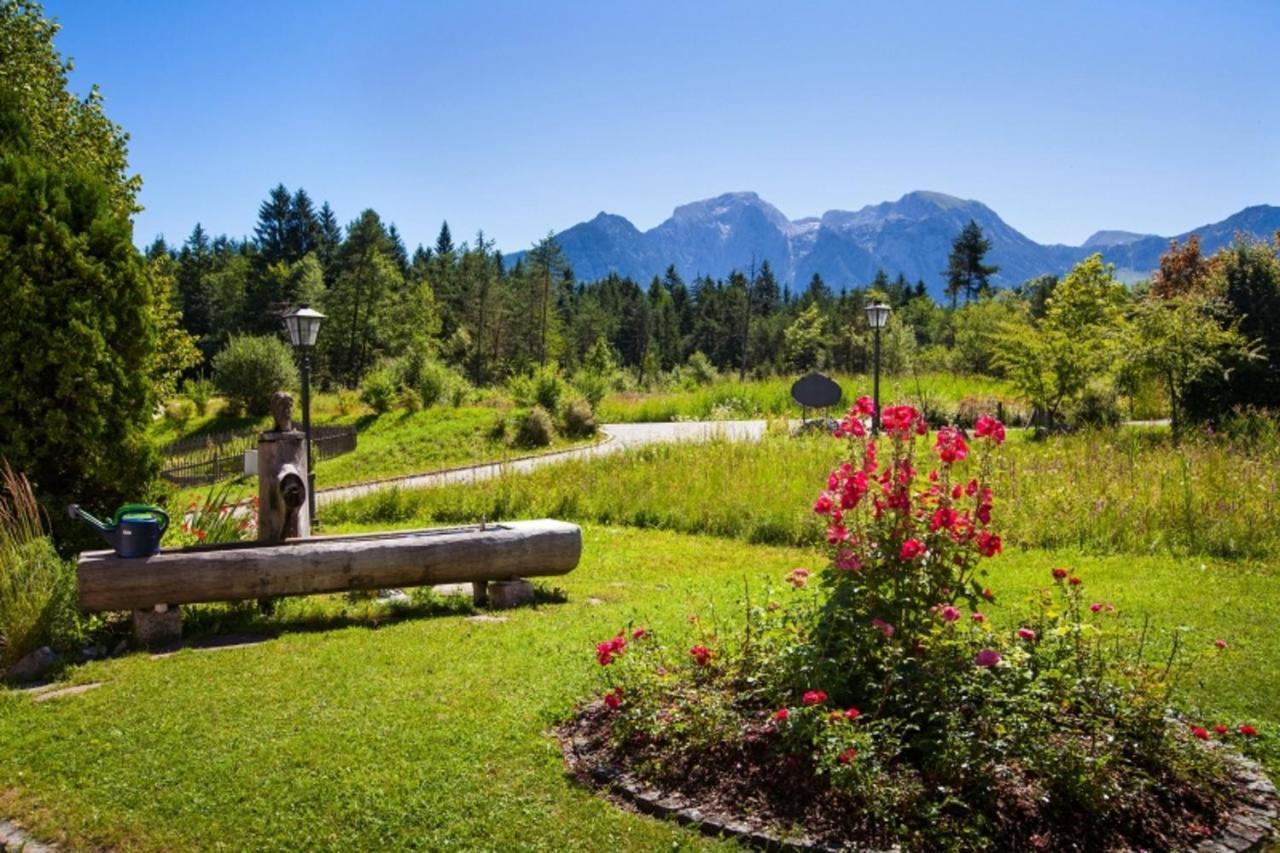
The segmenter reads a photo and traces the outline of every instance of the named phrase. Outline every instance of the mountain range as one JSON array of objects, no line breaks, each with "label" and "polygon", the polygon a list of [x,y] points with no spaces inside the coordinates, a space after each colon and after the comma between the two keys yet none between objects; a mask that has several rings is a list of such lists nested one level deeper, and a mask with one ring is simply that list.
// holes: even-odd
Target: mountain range
[{"label": "mountain range", "polygon": [[[676,207],[671,217],[648,231],[641,231],[624,217],[603,212],[556,235],[578,280],[590,281],[615,273],[643,282],[673,266],[687,282],[702,274],[720,278],[768,259],[780,282],[799,289],[817,272],[836,291],[867,284],[881,268],[893,278],[900,272],[913,282],[922,278],[935,298],[942,298],[950,244],[968,221],[975,220],[992,244],[986,262],[1000,266],[993,283],[1010,286],[1045,273],[1062,274],[1086,256],[1099,251],[1125,281],[1145,277],[1158,266],[1159,257],[1168,248],[1170,237],[1115,230],[1098,231],[1080,246],[1038,243],[1013,228],[985,204],[935,192],[918,191],[855,211],[830,210],[820,216],[792,220],[754,192],[734,192]],[[1280,229],[1280,206],[1260,205],[1246,208],[1224,220],[1171,236],[1183,242],[1190,234],[1198,234],[1206,254],[1229,243],[1238,231],[1266,239]],[[508,264],[515,264],[525,253],[508,255]]]}]

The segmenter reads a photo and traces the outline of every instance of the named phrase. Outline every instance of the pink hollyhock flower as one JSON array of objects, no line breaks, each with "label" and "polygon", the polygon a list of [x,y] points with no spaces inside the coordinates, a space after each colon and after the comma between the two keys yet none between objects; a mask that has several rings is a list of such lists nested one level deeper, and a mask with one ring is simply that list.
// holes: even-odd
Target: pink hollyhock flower
[{"label": "pink hollyhock flower", "polygon": [[893,625],[878,618],[873,618],[871,622],[872,626],[883,634],[887,638],[893,636],[895,630]]},{"label": "pink hollyhock flower", "polygon": [[863,567],[860,558],[853,551],[847,550],[841,550],[837,555],[835,562],[836,568],[845,571],[858,571]]},{"label": "pink hollyhock flower", "polygon": [[638,640],[642,638],[647,635],[648,631],[640,626],[633,631],[632,636],[632,640]]},{"label": "pink hollyhock flower", "polygon": [[833,502],[830,495],[823,493],[816,500],[813,508],[815,513],[824,515],[830,513],[833,506]]},{"label": "pink hollyhock flower", "polygon": [[1229,727],[1223,724],[1216,724],[1213,728],[1214,732],[1220,736],[1225,735],[1229,732]]},{"label": "pink hollyhock flower", "polygon": [[980,612],[973,612],[971,616],[972,621],[979,624],[983,623],[985,620],[985,616]]},{"label": "pink hollyhock flower", "polygon": [[802,699],[803,705],[807,707],[822,704],[828,699],[826,692],[821,690],[811,690],[804,693]]},{"label": "pink hollyhock flower", "polygon": [[870,416],[874,414],[875,410],[875,404],[871,397],[864,395],[856,399],[853,409],[850,414],[855,414],[863,416]]},{"label": "pink hollyhock flower", "polygon": [[1225,649],[1228,647],[1228,643],[1223,639],[1215,639],[1215,646],[1219,649]]},{"label": "pink hollyhock flower", "polygon": [[1004,425],[998,420],[987,415],[984,415],[979,417],[975,423],[975,434],[979,437],[992,439],[997,445],[1004,442],[1006,435]]},{"label": "pink hollyhock flower", "polygon": [[936,532],[939,528],[950,530],[955,526],[958,517],[956,511],[949,507],[940,507],[933,513],[930,524],[930,532]]},{"label": "pink hollyhock flower", "polygon": [[806,586],[810,573],[807,569],[801,568],[794,568],[786,577],[786,582],[798,589]]},{"label": "pink hollyhock flower", "polygon": [[1192,734],[1197,738],[1204,740],[1208,740],[1210,736],[1208,732],[1204,727],[1196,725],[1191,727]]},{"label": "pink hollyhock flower", "polygon": [[607,707],[612,710],[618,709],[622,703],[622,688],[619,687],[604,695],[604,701]]},{"label": "pink hollyhock flower", "polygon": [[712,656],[711,650],[704,646],[700,645],[695,645],[690,650],[691,655],[699,666],[706,666],[709,662]]},{"label": "pink hollyhock flower", "polygon": [[941,608],[941,615],[945,622],[952,623],[959,620],[961,616],[960,610],[952,605],[947,605]]},{"label": "pink hollyhock flower", "polygon": [[780,722],[784,722],[788,720],[790,716],[790,712],[789,709],[784,707],[776,711],[773,716],[773,719]]},{"label": "pink hollyhock flower", "polygon": [[965,487],[965,494],[971,497],[977,494],[979,486],[976,479],[971,479]]},{"label": "pink hollyhock flower", "polygon": [[851,747],[840,753],[837,760],[841,765],[848,765],[857,758],[857,749]]},{"label": "pink hollyhock flower", "polygon": [[1258,735],[1258,731],[1256,727],[1246,724],[1242,724],[1238,730],[1241,735],[1248,737],[1254,737]]},{"label": "pink hollyhock flower", "polygon": [[948,465],[964,460],[968,454],[968,447],[962,434],[956,429],[952,427],[944,427],[938,430],[934,449],[943,463]]},{"label": "pink hollyhock flower", "polygon": [[1025,627],[1018,628],[1018,636],[1022,639],[1028,641],[1034,641],[1036,638],[1036,632],[1032,629]]},{"label": "pink hollyhock flower", "polygon": [[983,556],[989,558],[1001,553],[1002,549],[1002,543],[999,536],[983,530],[978,536],[977,540],[979,553]]},{"label": "pink hollyhock flower", "polygon": [[985,649],[977,653],[974,660],[975,665],[986,668],[990,668],[995,666],[1001,662],[1002,657],[998,651],[991,649]]},{"label": "pink hollyhock flower", "polygon": [[903,542],[900,551],[900,559],[906,561],[913,560],[923,555],[926,551],[926,545],[918,539],[910,538]]}]

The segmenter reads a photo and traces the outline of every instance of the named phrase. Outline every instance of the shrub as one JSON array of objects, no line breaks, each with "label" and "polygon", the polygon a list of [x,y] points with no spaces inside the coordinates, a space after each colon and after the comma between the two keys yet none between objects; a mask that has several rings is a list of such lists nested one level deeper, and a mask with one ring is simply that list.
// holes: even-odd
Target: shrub
[{"label": "shrub", "polygon": [[398,384],[392,370],[385,366],[380,366],[369,372],[365,377],[361,387],[360,396],[361,400],[378,414],[383,414],[390,410],[394,404],[397,396]]},{"label": "shrub", "polygon": [[272,394],[280,390],[295,388],[299,385],[298,371],[288,346],[276,336],[236,336],[213,358],[214,383],[234,408],[248,412],[251,416],[260,417],[268,413]]},{"label": "shrub", "polygon": [[691,379],[699,385],[711,385],[718,379],[718,372],[708,357],[700,350],[692,353],[689,357],[686,364],[686,370]]},{"label": "shrub", "polygon": [[79,619],[76,608],[76,585],[74,568],[58,556],[44,526],[42,516],[26,479],[6,464],[0,469],[3,491],[0,495],[0,674],[22,657],[44,645],[67,648],[79,634]]},{"label": "shrub", "polygon": [[533,377],[532,392],[532,402],[549,412],[558,410],[560,400],[565,390],[565,384],[555,365],[549,365],[536,371]]},{"label": "shrub", "polygon": [[208,406],[216,391],[214,383],[206,378],[200,377],[187,380],[183,385],[183,392],[190,400],[194,407],[196,415],[203,417],[208,413]]},{"label": "shrub", "polygon": [[555,436],[554,426],[550,414],[542,406],[535,406],[519,419],[514,442],[519,446],[529,448],[544,447],[550,445]]},{"label": "shrub", "polygon": [[604,375],[591,371],[579,371],[574,377],[572,384],[577,391],[587,402],[593,410],[597,409],[600,403],[609,391],[609,381]]},{"label": "shrub", "polygon": [[419,392],[412,388],[403,388],[397,399],[397,406],[407,413],[415,413],[420,412],[423,408],[423,400]]},{"label": "shrub", "polygon": [[360,401],[360,396],[357,392],[347,389],[337,391],[336,407],[339,414],[343,416],[349,415],[353,413]]},{"label": "shrub", "polygon": [[586,437],[596,434],[597,426],[592,406],[585,399],[575,399],[568,402],[564,409],[563,418],[565,434],[572,437]]},{"label": "shrub", "polygon": [[1122,419],[1118,397],[1113,387],[1108,384],[1100,382],[1092,382],[1084,389],[1069,410],[1069,420],[1072,425],[1078,427],[1117,427]]},{"label": "shrub", "polygon": [[196,413],[196,405],[189,400],[179,398],[168,402],[164,408],[164,417],[182,428]]}]

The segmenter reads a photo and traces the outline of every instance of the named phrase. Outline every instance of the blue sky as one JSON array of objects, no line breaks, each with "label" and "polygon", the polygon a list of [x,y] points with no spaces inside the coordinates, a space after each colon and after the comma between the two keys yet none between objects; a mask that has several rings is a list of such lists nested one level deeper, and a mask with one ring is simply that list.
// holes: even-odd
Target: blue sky
[{"label": "blue sky", "polygon": [[258,204],[278,181],[330,202],[344,223],[369,206],[397,224],[409,245],[431,242],[446,217],[458,241],[482,228],[508,252],[607,209],[651,228],[681,203],[733,190],[753,189],[793,218],[892,199],[918,188],[984,200],[1013,226],[1040,242],[1078,243],[1100,228],[1171,234],[1222,218],[1249,204],[1280,202],[1280,2],[1124,3],[973,2],[584,2],[580,3],[246,2],[47,0],[46,12],[62,21],[58,47],[76,60],[73,88],[102,85],[109,114],[132,134],[131,165],[145,180],[136,230],[140,244],[159,234],[180,242],[198,220],[212,233],[251,234]]}]

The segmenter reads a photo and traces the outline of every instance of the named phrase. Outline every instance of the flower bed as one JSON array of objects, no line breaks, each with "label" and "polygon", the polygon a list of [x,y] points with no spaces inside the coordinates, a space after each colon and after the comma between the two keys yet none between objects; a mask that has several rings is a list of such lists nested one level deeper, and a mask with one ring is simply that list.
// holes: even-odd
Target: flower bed
[{"label": "flower bed", "polygon": [[[831,472],[812,508],[828,523],[829,563],[819,572],[797,567],[779,587],[746,597],[743,624],[731,630],[691,616],[690,637],[666,639],[635,625],[596,645],[605,689],[565,730],[576,754],[627,779],[631,790],[651,790],[758,832],[774,827],[777,838],[795,833],[820,846],[1037,849],[1177,848],[1212,837],[1248,787],[1231,763],[1234,752],[1204,748],[1210,740],[1248,748],[1256,728],[1185,721],[1171,714],[1177,683],[1202,654],[1179,647],[1155,657],[1153,636],[1122,631],[1111,604],[1090,599],[1084,580],[1061,566],[1046,573],[1046,584],[1016,628],[996,630],[986,614],[997,594],[983,583],[983,562],[1003,551],[993,524],[995,497],[989,483],[990,459],[1004,441],[1004,426],[990,417],[977,418],[972,437],[951,426],[932,434],[920,413],[908,406],[887,407],[880,418],[887,441],[873,441],[865,425],[873,406],[864,397],[833,432],[847,446],[847,458]],[[937,465],[927,472],[917,469],[921,446],[930,446]],[[1226,654],[1225,644],[1204,654]]]}]

